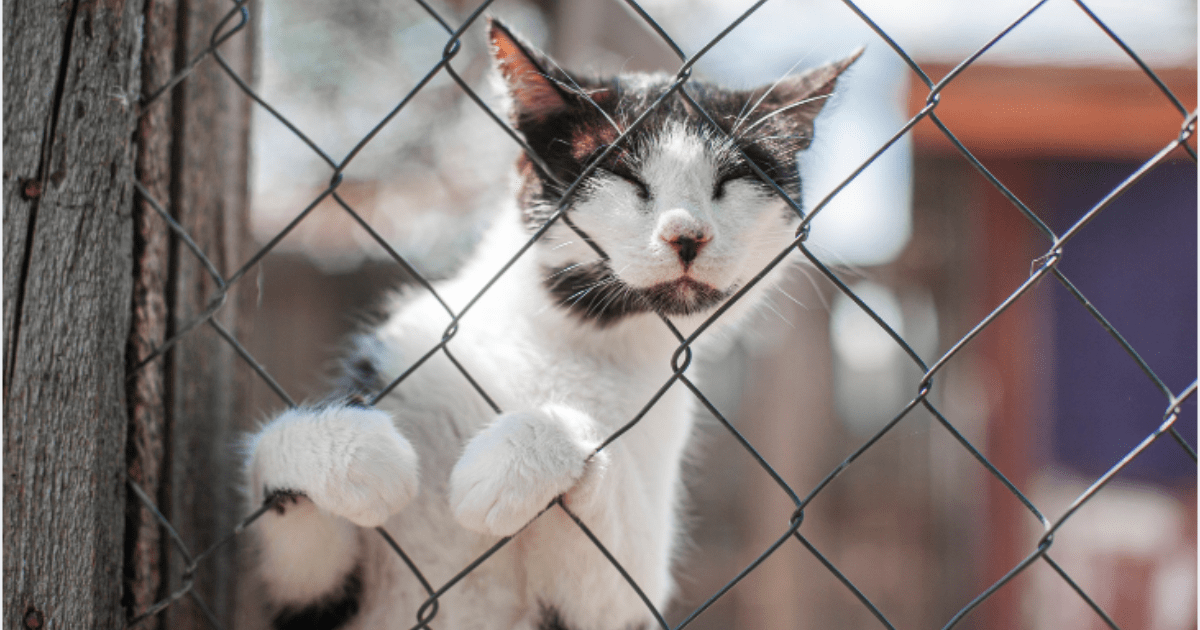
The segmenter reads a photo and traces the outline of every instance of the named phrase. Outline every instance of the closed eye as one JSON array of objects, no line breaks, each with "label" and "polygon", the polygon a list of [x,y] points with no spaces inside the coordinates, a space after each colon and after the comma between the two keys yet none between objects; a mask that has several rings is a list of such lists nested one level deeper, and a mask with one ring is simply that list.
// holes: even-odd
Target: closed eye
[{"label": "closed eye", "polygon": [[[652,196],[648,185],[633,172],[628,166],[629,154],[623,147],[618,147],[614,153],[615,157],[611,156],[605,163],[597,164],[596,169],[604,171],[626,181],[635,187],[639,198],[643,200],[649,200]],[[591,163],[608,149],[609,145],[605,144],[596,147],[582,163],[586,164]]]},{"label": "closed eye", "polygon": [[719,169],[715,175],[712,196],[713,200],[720,200],[726,195],[728,184],[735,181],[741,181],[752,184],[761,183],[756,173],[749,163],[742,159],[732,164],[728,164],[723,168]]},{"label": "closed eye", "polygon": [[740,181],[751,183],[759,182],[756,175],[752,172],[746,172],[744,173],[733,173],[727,174],[719,178],[714,185],[712,196],[713,200],[720,200],[724,198],[727,192],[727,187],[731,182]]},{"label": "closed eye", "polygon": [[629,183],[635,187],[638,197],[645,201],[651,199],[651,192],[648,185],[634,174],[633,172],[621,167],[608,168],[600,165],[599,169],[609,173]]}]

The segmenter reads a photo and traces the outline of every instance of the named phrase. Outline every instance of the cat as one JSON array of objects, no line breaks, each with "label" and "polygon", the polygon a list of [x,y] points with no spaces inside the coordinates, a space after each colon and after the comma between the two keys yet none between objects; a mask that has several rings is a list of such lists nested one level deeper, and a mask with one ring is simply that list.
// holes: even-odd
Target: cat
[{"label": "cat", "polygon": [[[346,362],[344,395],[325,403],[292,409],[267,422],[248,442],[248,492],[254,505],[273,506],[251,527],[274,628],[411,628],[429,593],[374,527],[384,528],[436,590],[505,536],[515,537],[439,596],[429,627],[457,629],[592,630],[653,628],[656,616],[572,517],[583,522],[659,611],[673,594],[672,561],[680,541],[681,460],[692,428],[694,396],[679,382],[670,387],[626,433],[604,443],[632,420],[673,375],[672,356],[680,346],[664,317],[686,336],[792,243],[800,218],[754,170],[747,158],[795,200],[801,187],[794,155],[810,144],[815,118],[856,55],[756,89],[734,91],[691,80],[686,88],[722,129],[716,132],[678,93],[667,97],[573,189],[568,188],[673,82],[665,75],[625,74],[603,79],[568,73],[496,20],[489,20],[490,54],[507,91],[510,120],[531,151],[517,159],[518,188],[459,275],[428,290],[414,289],[395,299],[382,323],[360,337]],[[712,328],[728,330],[783,273],[782,265],[728,309]],[[496,274],[555,212],[565,192],[567,212],[502,274]],[[363,403],[418,362],[423,362],[373,407]],[[456,326],[442,300],[456,312],[471,305]],[[471,300],[494,277],[498,278],[475,303]]]}]

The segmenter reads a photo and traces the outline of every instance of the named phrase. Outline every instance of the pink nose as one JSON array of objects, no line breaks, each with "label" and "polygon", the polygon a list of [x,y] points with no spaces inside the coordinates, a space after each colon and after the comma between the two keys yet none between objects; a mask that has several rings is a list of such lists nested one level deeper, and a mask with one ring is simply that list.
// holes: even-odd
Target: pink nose
[{"label": "pink nose", "polygon": [[667,244],[675,251],[686,271],[713,237],[711,226],[683,208],[676,208],[663,213],[659,218],[656,232],[660,240]]},{"label": "pink nose", "polygon": [[672,236],[662,235],[663,240],[674,249],[683,265],[685,269],[689,268],[692,262],[696,259],[700,252],[711,239],[702,232],[697,232],[686,234],[680,234]]}]

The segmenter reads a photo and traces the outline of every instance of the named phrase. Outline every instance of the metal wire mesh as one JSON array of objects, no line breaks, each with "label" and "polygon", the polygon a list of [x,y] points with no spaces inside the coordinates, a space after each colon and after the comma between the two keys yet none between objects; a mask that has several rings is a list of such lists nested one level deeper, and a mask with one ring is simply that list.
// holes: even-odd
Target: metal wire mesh
[{"label": "metal wire mesh", "polygon": [[[843,2],[903,60],[928,91],[924,106],[829,194],[806,213],[761,171],[757,173],[803,218],[794,241],[690,335],[684,336],[663,316],[665,332],[674,336],[679,344],[671,360],[673,374],[629,421],[597,448],[603,450],[634,426],[669,388],[678,384],[688,389],[773,480],[795,507],[789,520],[779,523],[775,541],[677,624],[671,626],[589,528],[559,500],[546,509],[564,510],[641,598],[660,628],[685,628],[787,542],[794,539],[823,566],[871,613],[881,627],[894,628],[886,613],[805,536],[805,508],[839,476],[917,409],[922,407],[992,477],[1005,487],[1043,527],[1043,534],[1026,556],[944,622],[945,629],[958,626],[971,612],[1035,563],[1045,563],[1111,629],[1119,626],[1051,554],[1056,534],[1079,510],[1154,442],[1166,437],[1195,461],[1196,452],[1175,427],[1183,403],[1196,395],[1196,381],[1179,392],[1169,388],[1133,346],[1067,278],[1058,265],[1070,243],[1114,201],[1180,148],[1195,162],[1197,153],[1186,141],[1195,133],[1196,119],[1147,64],[1081,1],[1075,3],[1144,73],[1179,113],[1179,134],[1161,138],[1162,148],[1060,234],[1055,231],[984,166],[939,118],[937,109],[945,89],[994,45],[1047,3],[1039,1],[940,79],[933,79],[889,34],[851,0]],[[925,118],[935,125],[960,154],[1044,236],[1045,252],[1032,260],[1028,278],[937,359],[927,362],[826,263],[807,244],[811,222],[833,198]],[[712,402],[687,373],[695,340],[768,273],[796,250],[891,337],[923,375],[906,406],[808,491],[791,487]],[[1164,397],[1161,424],[1094,481],[1059,515],[1046,515],[930,401],[936,378],[946,364],[1035,286],[1048,277],[1062,285],[1117,343]],[[527,242],[460,311],[451,308],[428,281],[338,192],[348,165],[439,74],[448,75],[533,161],[538,159],[498,113],[494,112],[453,67],[465,30],[478,22],[493,0],[486,0],[457,24],[422,0],[415,0],[446,32],[442,56],[406,95],[342,159],[333,158],[263,98],[221,56],[221,45],[244,30],[251,19],[246,0],[235,0],[212,32],[209,47],[196,52],[183,70],[143,99],[143,112],[200,64],[217,63],[240,89],[308,146],[332,170],[329,183],[290,223],[235,271],[225,277],[165,207],[139,181],[134,183],[139,194],[166,221],[174,235],[204,267],[216,286],[203,313],[148,355],[138,358],[137,370],[147,365],[201,325],[211,326],[288,406],[296,403],[228,329],[214,319],[229,292],[320,204],[331,198],[387,252],[390,258],[438,300],[452,320],[441,339],[400,376],[370,397],[369,404],[375,404],[438,352],[447,356],[496,412],[502,411],[447,348],[463,316],[553,224],[560,221],[577,231],[563,202]],[[217,619],[193,589],[195,574],[218,548],[230,543],[272,506],[260,507],[217,544],[194,554],[150,499],[132,480],[131,494],[151,511],[185,561],[180,589],[128,620],[131,626],[157,614],[184,597],[191,597],[216,628]],[[688,55],[635,0],[624,1],[680,59],[672,84],[646,111],[671,98],[682,98],[703,114],[717,134],[721,130],[691,95],[688,84],[695,63],[768,1],[759,0],[697,51]],[[437,617],[440,598],[512,539],[504,538],[443,584],[431,584],[408,554],[380,527],[378,531],[429,594],[411,627],[424,628]],[[564,200],[621,141],[647,117],[644,113],[573,182],[563,182]],[[604,251],[584,237],[602,257]]]}]

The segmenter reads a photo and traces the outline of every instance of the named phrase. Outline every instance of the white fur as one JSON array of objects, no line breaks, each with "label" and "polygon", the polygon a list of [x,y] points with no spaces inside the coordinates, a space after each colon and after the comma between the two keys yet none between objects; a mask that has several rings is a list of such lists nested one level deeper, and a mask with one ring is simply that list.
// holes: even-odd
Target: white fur
[{"label": "white fur", "polygon": [[[588,458],[599,442],[591,419],[585,414],[561,405],[546,405],[540,409],[501,415],[470,441],[451,474],[449,500],[456,518],[461,525],[475,531],[500,536],[513,535],[558,496],[572,490],[590,466],[604,466]],[[605,460],[608,453],[599,453]]]},{"label": "white fur", "polygon": [[[269,513],[259,528],[264,575],[273,592],[285,601],[302,602],[332,587],[356,563],[364,567],[366,599],[350,628],[410,628],[427,595],[379,535],[351,526],[383,525],[437,589],[503,536],[518,533],[514,539],[441,597],[433,628],[537,628],[542,606],[554,606],[569,629],[640,628],[653,618],[638,596],[574,522],[557,506],[541,513],[559,494],[661,611],[672,593],[671,562],[679,536],[680,462],[692,427],[693,397],[681,384],[673,385],[633,428],[596,454],[595,447],[635,417],[672,375],[670,359],[678,344],[657,316],[647,312],[601,328],[554,304],[542,285],[545,266],[595,260],[595,253],[560,222],[542,242],[515,263],[461,320],[448,349],[503,411],[498,416],[443,353],[437,352],[373,410],[345,408],[288,412],[269,423],[255,439],[249,464],[255,497],[261,501],[263,488],[301,490],[320,508],[290,507],[282,515]],[[628,182],[604,177],[595,195],[572,210],[572,217],[610,254],[615,272],[632,287],[677,279],[684,269],[667,241],[685,230],[709,239],[688,273],[721,289],[742,285],[792,240],[791,228],[781,203],[747,184],[734,181],[721,201],[711,199],[713,168],[701,140],[678,127],[659,137],[641,173],[654,194],[643,201]],[[443,339],[451,318],[434,298],[416,289],[374,333],[377,364],[386,382],[396,377]],[[527,239],[513,207],[504,212],[462,274],[436,288],[453,308],[461,309]],[[686,333],[704,319],[695,315],[677,323]]]},{"label": "white fur", "polygon": [[389,415],[379,410],[339,406],[315,410],[300,409],[284,413],[260,432],[253,447],[256,455],[251,468],[251,482],[261,502],[263,489],[301,491],[322,510],[341,516],[361,527],[373,527],[383,524],[389,515],[403,508],[416,494],[418,487],[417,457],[410,443],[398,433]]}]

